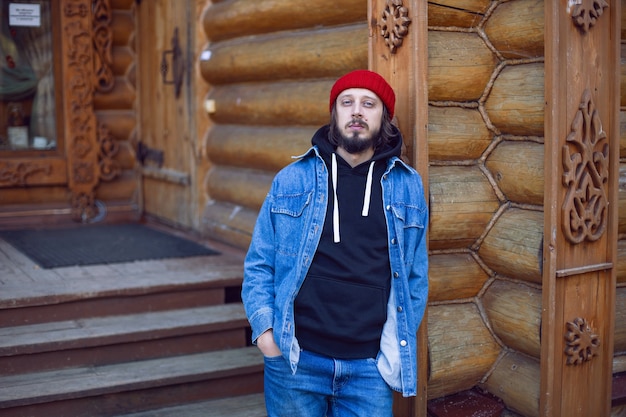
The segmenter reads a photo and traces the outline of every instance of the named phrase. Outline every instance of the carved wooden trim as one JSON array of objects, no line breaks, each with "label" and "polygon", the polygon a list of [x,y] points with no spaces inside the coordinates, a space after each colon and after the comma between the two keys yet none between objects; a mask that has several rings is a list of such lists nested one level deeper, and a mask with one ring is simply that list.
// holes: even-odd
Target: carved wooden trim
[{"label": "carved wooden trim", "polygon": [[111,181],[119,176],[121,171],[121,166],[113,159],[119,153],[119,144],[111,134],[107,126],[103,124],[98,124],[99,158],[99,163],[100,179],[106,181]]},{"label": "carved wooden trim", "polygon": [[93,108],[94,82],[93,56],[94,52],[92,30],[91,0],[63,0],[62,26],[63,30],[62,42],[66,53],[62,61],[62,69],[66,95],[64,102],[65,128],[68,147],[69,188],[72,194],[72,216],[75,220],[84,222],[94,217],[97,211],[94,204],[95,188],[99,182],[98,148],[95,113]]},{"label": "carved wooden trim", "polygon": [[112,69],[112,49],[113,37],[111,25],[112,17],[111,9],[109,0],[93,0],[93,33],[94,55],[94,84],[98,92],[110,92],[113,88],[115,84],[115,78]]},{"label": "carved wooden trim", "polygon": [[576,318],[571,322],[566,323],[567,330],[565,334],[566,348],[565,347],[566,365],[577,365],[589,361],[595,356],[597,356],[600,343],[599,335],[594,334],[586,319],[582,318]]},{"label": "carved wooden trim", "polygon": [[403,0],[387,0],[385,9],[383,11],[381,19],[381,33],[387,46],[392,54],[396,53],[396,50],[402,45],[404,37],[408,34],[408,27],[411,22],[408,9],[403,4]]},{"label": "carved wooden trim", "polygon": [[8,163],[0,164],[0,186],[27,186],[27,178],[35,174],[42,173],[45,175],[50,175],[52,171],[52,167],[51,164],[28,162],[13,163],[9,162]]},{"label": "carved wooden trim", "polygon": [[608,3],[604,0],[570,0],[570,4],[575,2],[571,10],[571,15],[574,22],[583,32],[587,33],[596,23],[598,19],[603,13],[604,9],[609,7]]},{"label": "carved wooden trim", "polygon": [[596,241],[602,236],[606,229],[608,220],[608,206],[607,187],[609,167],[609,145],[606,134],[603,130],[601,120],[588,88],[583,94],[582,101],[572,123],[571,130],[562,149],[563,173],[563,185],[568,189],[562,208],[562,225],[563,233],[570,243],[576,244],[586,241]]}]

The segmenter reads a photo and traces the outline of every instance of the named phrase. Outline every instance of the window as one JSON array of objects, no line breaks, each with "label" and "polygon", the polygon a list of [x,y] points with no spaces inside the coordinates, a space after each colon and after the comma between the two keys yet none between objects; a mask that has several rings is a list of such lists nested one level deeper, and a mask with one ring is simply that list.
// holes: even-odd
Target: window
[{"label": "window", "polygon": [[0,151],[55,150],[58,146],[55,82],[54,53],[51,8],[50,1],[42,0],[0,0],[0,56]]}]

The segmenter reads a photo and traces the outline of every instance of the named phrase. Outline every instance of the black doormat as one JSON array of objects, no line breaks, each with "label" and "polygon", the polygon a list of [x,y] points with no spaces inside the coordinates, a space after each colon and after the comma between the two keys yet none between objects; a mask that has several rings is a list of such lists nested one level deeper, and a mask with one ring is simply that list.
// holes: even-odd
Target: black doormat
[{"label": "black doormat", "polygon": [[192,241],[139,224],[114,224],[110,225],[89,225],[59,229],[25,230],[0,231],[0,237],[32,260],[44,269],[68,266],[79,266],[128,262],[144,260],[216,255],[218,252]]}]

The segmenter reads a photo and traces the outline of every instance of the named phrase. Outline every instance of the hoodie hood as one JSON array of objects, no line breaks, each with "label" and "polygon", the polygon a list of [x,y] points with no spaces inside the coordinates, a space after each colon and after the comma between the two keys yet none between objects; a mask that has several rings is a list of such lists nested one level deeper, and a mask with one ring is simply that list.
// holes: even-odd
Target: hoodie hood
[{"label": "hoodie hood", "polygon": [[336,153],[336,147],[330,143],[328,138],[329,134],[329,124],[320,128],[315,134],[312,139],[312,144],[317,147],[321,156],[329,170],[331,177],[333,200],[333,242],[338,244],[341,240],[340,234],[339,207],[337,195],[338,172],[342,169],[352,169],[356,174],[367,175],[362,212],[363,217],[368,217],[371,200],[371,192],[374,168],[378,162],[386,165],[386,161],[393,156],[400,157],[402,146],[402,136],[397,128],[393,125],[394,134],[387,143],[380,149],[376,150],[371,160],[363,163],[353,168],[342,168],[346,163],[339,165],[337,159],[342,159]]}]

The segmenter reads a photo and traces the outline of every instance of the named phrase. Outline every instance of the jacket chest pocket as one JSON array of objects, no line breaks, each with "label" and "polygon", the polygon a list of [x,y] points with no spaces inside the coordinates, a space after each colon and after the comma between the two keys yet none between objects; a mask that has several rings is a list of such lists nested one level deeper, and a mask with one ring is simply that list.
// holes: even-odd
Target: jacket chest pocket
[{"label": "jacket chest pocket", "polygon": [[411,264],[417,247],[425,231],[426,219],[426,208],[424,207],[403,204],[399,203],[392,206],[392,210],[400,244],[404,251],[404,260],[406,264]]},{"label": "jacket chest pocket", "polygon": [[303,192],[305,193],[286,194],[274,195],[270,210],[271,211],[275,234],[275,243],[276,251],[285,255],[296,256],[300,247],[305,231],[305,218],[304,214],[306,209],[309,205],[312,197],[312,192]]}]

